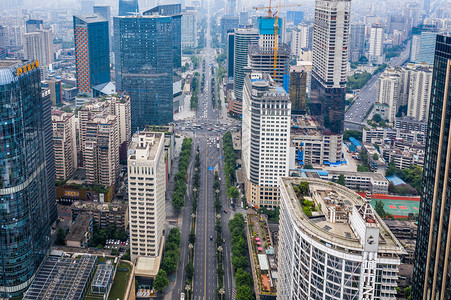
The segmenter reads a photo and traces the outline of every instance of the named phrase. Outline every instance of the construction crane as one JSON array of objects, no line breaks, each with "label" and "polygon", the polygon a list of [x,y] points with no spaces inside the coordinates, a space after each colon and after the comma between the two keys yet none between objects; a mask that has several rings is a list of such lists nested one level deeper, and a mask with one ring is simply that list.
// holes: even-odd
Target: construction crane
[{"label": "construction crane", "polygon": [[[272,5],[272,0],[270,0],[269,5],[270,6],[264,7],[253,7],[254,10],[268,9],[268,17],[272,17],[272,8],[275,8]],[[280,5],[280,3],[279,1],[278,9],[286,7],[297,7],[304,6],[304,4],[296,4],[284,5]]]},{"label": "construction crane", "polygon": [[[273,80],[276,80],[277,63],[278,59],[278,43],[279,23],[278,25],[280,8],[283,7],[296,7],[303,6],[304,4],[282,5],[281,4],[281,0],[279,0],[276,13],[275,13],[274,34],[275,35],[274,40],[274,45],[273,49],[274,49],[273,70]],[[267,7],[253,7],[253,9],[257,10],[264,9],[268,9],[268,17],[271,18],[273,17],[272,10],[273,6],[272,5],[272,0],[269,0],[269,6]]]}]

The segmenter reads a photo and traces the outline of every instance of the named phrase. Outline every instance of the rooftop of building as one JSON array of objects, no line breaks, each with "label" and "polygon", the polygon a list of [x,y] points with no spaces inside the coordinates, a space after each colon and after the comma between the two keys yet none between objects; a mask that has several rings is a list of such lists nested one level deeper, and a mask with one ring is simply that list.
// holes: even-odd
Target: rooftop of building
[{"label": "rooftop of building", "polygon": [[[356,213],[360,215],[358,217],[368,227],[378,227],[380,231],[378,249],[378,253],[397,254],[406,254],[402,246],[382,220],[366,201],[360,195],[345,187],[334,183],[318,179],[304,178],[280,178],[282,198],[288,197],[288,209],[293,212],[295,219],[295,223],[299,224],[303,231],[319,242],[326,244],[344,252],[363,251],[364,247],[362,240],[365,237],[359,237],[357,232],[355,232],[351,225],[351,216]],[[308,183],[308,190],[303,192],[302,186]],[[295,189],[301,189],[296,193]]]},{"label": "rooftop of building", "polygon": [[92,23],[103,22],[107,22],[107,20],[105,18],[98,14],[92,13],[94,14],[82,15],[77,15],[73,16],[81,20],[86,23]]},{"label": "rooftop of building", "polygon": [[144,130],[145,131],[137,132],[132,136],[132,141],[129,147],[129,159],[132,160],[151,160],[149,161],[155,160],[159,147],[159,146],[163,139],[165,133],[159,132],[155,132]]},{"label": "rooftop of building", "polygon": [[[47,258],[38,272],[34,280],[22,299],[25,300],[56,299],[82,299],[86,291],[86,287],[89,283],[90,276],[94,270],[97,260],[97,256],[85,255],[73,258],[65,256],[51,256]],[[70,298],[67,296],[71,294]]]},{"label": "rooftop of building", "polygon": [[92,216],[87,214],[80,214],[75,221],[65,239],[65,240],[74,241],[81,241],[85,235],[92,223]]},{"label": "rooftop of building", "polygon": [[114,212],[122,212],[126,210],[127,206],[127,204],[123,204],[119,202],[112,204],[114,203],[102,203],[90,201],[76,201],[71,204],[71,209],[75,209],[91,211]]}]

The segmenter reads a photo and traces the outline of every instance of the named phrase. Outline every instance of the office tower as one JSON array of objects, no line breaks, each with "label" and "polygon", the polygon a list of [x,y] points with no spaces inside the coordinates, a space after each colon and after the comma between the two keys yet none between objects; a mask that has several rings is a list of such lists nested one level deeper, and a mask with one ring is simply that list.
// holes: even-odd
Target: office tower
[{"label": "office tower", "polygon": [[22,47],[23,45],[23,35],[24,27],[22,26],[11,26],[10,29],[10,42],[11,46]]},{"label": "office tower", "polygon": [[88,184],[106,186],[114,185],[119,171],[119,146],[118,125],[117,116],[106,113],[94,116],[91,120],[86,123],[85,144],[85,148],[83,149],[84,161],[84,166],[86,170],[86,180]]},{"label": "office tower", "polygon": [[76,64],[76,70],[77,86],[80,93],[92,94],[94,87],[110,82],[111,78],[110,72],[109,43],[109,35],[108,20],[97,14],[82,16],[73,16],[74,28],[75,54]]},{"label": "office tower", "polygon": [[289,96],[282,87],[276,85],[269,74],[251,73],[246,76],[243,91],[242,156],[245,178],[246,198],[250,205],[257,208],[263,207],[274,208],[279,205],[279,195],[278,178],[288,176],[289,164],[289,155],[291,107]]},{"label": "office tower", "polygon": [[31,19],[30,19],[26,21],[26,33],[29,33],[41,31],[44,29],[43,24],[43,20]]},{"label": "office tower", "polygon": [[234,69],[234,49],[235,39],[235,35],[234,31],[228,33],[227,46],[227,76],[230,80],[231,77],[233,80],[234,73],[233,75]]},{"label": "office tower", "polygon": [[302,11],[287,11],[287,21],[290,22],[294,22],[292,23],[296,26],[302,22],[304,17],[304,12]]},{"label": "office tower", "polygon": [[369,49],[368,60],[374,64],[382,64],[384,61],[384,56],[383,52],[384,48],[384,31],[382,27],[378,24],[371,26],[370,32]]},{"label": "office tower", "polygon": [[112,40],[113,34],[113,28],[111,16],[111,10],[110,6],[93,6],[93,13],[101,16],[106,20],[108,21],[108,28],[110,39],[109,38],[109,43],[110,51],[112,50],[112,46],[113,44]]},{"label": "office tower", "polygon": [[0,127],[1,134],[0,139],[0,198],[2,204],[0,208],[2,225],[0,229],[0,236],[2,241],[0,245],[0,298],[19,297],[30,284],[41,263],[50,249],[50,226],[56,219],[56,208],[55,193],[50,190],[54,188],[54,172],[53,151],[46,151],[52,148],[51,121],[50,110],[51,106],[48,96],[44,103],[40,83],[40,72],[35,61],[2,60],[0,64],[1,84],[2,92],[0,96],[0,117],[2,121]]},{"label": "office tower", "polygon": [[253,45],[249,45],[248,52],[248,66],[251,68],[252,72],[263,73],[271,75],[273,80],[277,83],[281,85],[288,92],[289,81],[290,63],[290,56],[291,52],[289,47],[285,44],[281,44],[278,50],[275,75],[274,77],[274,49],[269,47],[265,49],[261,47],[257,44]]},{"label": "office tower", "polygon": [[450,253],[451,243],[451,226],[449,220],[451,199],[449,195],[451,186],[449,175],[450,158],[449,153],[451,131],[450,127],[451,115],[450,110],[451,92],[451,35],[437,35],[435,56],[432,80],[432,88],[425,153],[425,159],[418,224],[418,235],[416,244],[414,269],[412,289],[412,300],[435,299],[451,299],[450,285],[451,279]]},{"label": "office tower", "polygon": [[[313,62],[311,74],[310,107],[311,114],[316,118],[326,131],[332,134],[342,134],[344,126],[345,92],[348,58],[349,34],[351,6],[351,1],[347,0],[332,1],[330,0],[317,0],[315,4],[315,16],[313,42]],[[341,147],[336,151],[341,151]]]},{"label": "office tower", "polygon": [[278,253],[284,253],[279,256],[278,264],[277,299],[365,299],[370,300],[395,299],[400,257],[407,254],[403,247],[368,202],[355,192],[338,184],[318,179],[281,178],[279,181],[281,197],[280,204],[280,220]]},{"label": "office tower", "polygon": [[349,55],[349,60],[353,62],[355,62],[359,60],[364,54],[365,44],[365,25],[363,24],[351,24],[350,34]]},{"label": "office tower", "polygon": [[[165,227],[165,200],[166,184],[165,167],[164,144],[164,133],[154,133],[146,130],[133,134],[132,142],[129,148],[128,165],[129,182],[128,184],[129,206],[130,248],[131,260],[135,261],[137,257],[144,256],[158,256],[160,249],[163,245],[161,241]],[[145,186],[146,189],[144,193],[138,192],[141,186]]]},{"label": "office tower", "polygon": [[125,161],[127,158],[127,149],[131,139],[131,112],[130,97],[126,95],[122,96],[114,96],[108,101],[109,103],[110,114],[117,116],[118,128],[118,138],[120,150],[120,161]]},{"label": "office tower", "polygon": [[228,32],[234,29],[238,28],[239,22],[239,18],[235,16],[231,16],[228,15],[224,16],[220,19],[220,27],[221,41],[224,45],[227,41],[227,36]]},{"label": "office tower", "polygon": [[118,17],[114,19],[115,34],[116,86],[117,91],[124,92],[130,96],[131,106],[131,128],[134,133],[137,129],[143,129],[148,125],[162,125],[173,121],[173,61],[172,56],[167,54],[172,52],[172,43],[173,39],[172,28],[172,18],[159,16],[139,16],[137,17]]},{"label": "office tower", "polygon": [[256,44],[259,36],[258,34],[258,30],[251,27],[241,28],[235,29],[234,48],[234,61],[233,66],[234,70],[233,74],[234,84],[234,94],[238,102],[242,102],[243,94],[244,76],[245,78],[244,69],[248,64],[248,52],[249,44]]},{"label": "office tower", "polygon": [[308,73],[299,66],[291,66],[289,77],[289,94],[291,105],[291,115],[305,115],[307,111],[306,102],[306,97],[307,81]]},{"label": "office tower", "polygon": [[291,52],[293,56],[299,57],[301,54],[302,49],[311,49],[311,44],[309,44],[309,38],[312,33],[313,27],[313,26],[305,24],[300,24],[292,30],[291,48]]},{"label": "office tower", "polygon": [[410,31],[412,27],[416,27],[420,24],[421,20],[420,15],[420,8],[419,3],[415,2],[408,2],[403,9],[403,15],[408,21],[409,22],[408,29]]},{"label": "office tower", "polygon": [[72,113],[68,113],[61,111],[52,111],[53,139],[53,144],[55,160],[55,180],[66,180],[70,178],[77,169],[77,155],[76,138],[75,115]]},{"label": "office tower", "polygon": [[428,65],[413,65],[415,66],[410,66],[409,75],[407,106],[407,116],[413,117],[416,121],[422,121],[426,122],[428,117],[429,110],[429,106],[431,94],[432,82],[432,66]]},{"label": "office tower", "polygon": [[139,13],[138,0],[119,0],[119,16],[130,16]]},{"label": "office tower", "polygon": [[387,17],[386,34],[391,34],[396,30],[402,31],[407,30],[405,31],[410,31],[410,29],[408,26],[408,21],[404,16],[397,14],[395,15],[391,15]]},{"label": "office tower", "polygon": [[237,0],[226,0],[225,15],[234,16],[236,13],[236,4]]},{"label": "office tower", "polygon": [[80,9],[79,13],[82,14],[90,14],[92,12],[94,4],[94,1],[92,0],[81,0],[80,5]]},{"label": "office tower", "polygon": [[419,63],[425,63],[433,65],[432,64],[434,63],[435,43],[438,32],[434,29],[423,29],[421,32],[419,42],[418,53],[414,62]]},{"label": "office tower", "polygon": [[25,59],[30,60],[38,60],[40,66],[47,66],[54,62],[53,45],[53,33],[49,30],[43,30],[39,31],[34,31],[30,33],[26,33],[23,35],[24,41],[24,55]]},{"label": "office tower", "polygon": [[239,25],[248,25],[249,23],[249,12],[245,11],[243,11],[239,13]]},{"label": "office tower", "polygon": [[388,111],[388,119],[390,123],[394,124],[396,115],[401,103],[400,102],[400,95],[402,80],[401,74],[400,70],[392,68],[394,69],[386,69],[378,78],[377,90],[376,103],[386,104],[389,106]]},{"label": "office tower", "polygon": [[183,12],[182,11],[181,26],[181,44],[183,49],[190,48],[197,48],[197,11],[193,10],[188,10]]},{"label": "office tower", "polygon": [[53,106],[58,106],[62,104],[62,84],[61,80],[55,80],[57,79],[53,80],[48,80],[41,82],[42,86],[50,89],[50,95],[51,101]]},{"label": "office tower", "polygon": [[143,13],[143,15],[163,16],[167,16],[171,17],[172,21],[172,44],[173,60],[174,68],[178,68],[181,67],[181,56],[182,52],[181,35],[181,30],[182,32],[181,25],[182,19],[181,8],[181,4],[170,4],[166,5],[159,5]]}]

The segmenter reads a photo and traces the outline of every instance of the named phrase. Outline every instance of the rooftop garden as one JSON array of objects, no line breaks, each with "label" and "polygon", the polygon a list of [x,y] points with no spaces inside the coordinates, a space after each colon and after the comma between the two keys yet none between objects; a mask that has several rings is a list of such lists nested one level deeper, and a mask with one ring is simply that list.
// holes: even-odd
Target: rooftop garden
[{"label": "rooftop garden", "polygon": [[312,217],[312,212],[320,211],[319,206],[315,205],[314,201],[307,199],[305,199],[305,197],[310,195],[310,191],[309,184],[308,182],[303,181],[297,185],[293,184],[293,189],[301,204],[303,212],[309,217]]}]

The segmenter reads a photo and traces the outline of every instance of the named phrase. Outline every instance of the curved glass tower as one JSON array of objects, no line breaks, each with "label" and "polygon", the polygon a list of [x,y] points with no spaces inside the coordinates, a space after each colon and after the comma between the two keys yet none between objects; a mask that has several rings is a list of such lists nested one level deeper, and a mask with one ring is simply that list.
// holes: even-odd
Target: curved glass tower
[{"label": "curved glass tower", "polygon": [[133,14],[134,13],[139,13],[138,0],[119,0],[119,16],[128,16]]},{"label": "curved glass tower", "polygon": [[54,194],[51,190],[54,186],[52,152],[45,151],[50,145],[52,136],[47,134],[47,124],[51,118],[49,110],[41,95],[40,73],[37,62],[31,61],[26,62],[0,60],[0,298],[14,297],[22,294],[32,281],[35,274],[50,248],[50,227],[56,216],[56,204]]}]

